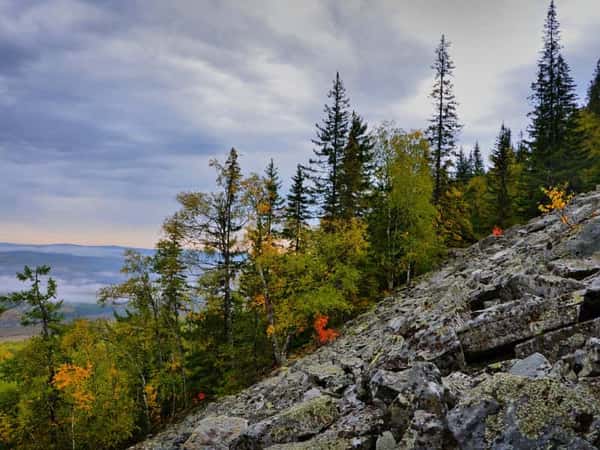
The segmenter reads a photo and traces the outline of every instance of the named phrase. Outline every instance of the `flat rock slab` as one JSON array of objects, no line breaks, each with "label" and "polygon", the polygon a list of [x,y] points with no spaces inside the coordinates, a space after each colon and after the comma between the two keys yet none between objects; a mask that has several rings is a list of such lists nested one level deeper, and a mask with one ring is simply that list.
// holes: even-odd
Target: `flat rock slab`
[{"label": "flat rock slab", "polygon": [[524,358],[536,352],[542,353],[550,362],[556,362],[562,357],[584,346],[589,337],[600,336],[600,318],[585,322],[579,323],[540,335],[519,344],[515,348],[515,354],[517,358]]},{"label": "flat rock slab", "polygon": [[532,337],[545,331],[567,326],[576,322],[578,318],[580,305],[576,303],[567,303],[556,299],[550,300],[537,297],[528,297],[520,300],[502,304],[492,308],[464,325],[458,334],[463,350],[467,354],[474,354],[491,350]]}]

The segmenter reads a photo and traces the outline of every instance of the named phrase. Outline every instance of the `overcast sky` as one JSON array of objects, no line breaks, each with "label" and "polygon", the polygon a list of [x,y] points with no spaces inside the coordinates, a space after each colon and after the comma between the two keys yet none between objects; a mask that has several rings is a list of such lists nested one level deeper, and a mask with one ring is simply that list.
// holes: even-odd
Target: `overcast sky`
[{"label": "overcast sky", "polygon": [[[404,129],[423,128],[432,110],[428,94],[431,85],[433,52],[443,32],[452,43],[451,53],[456,65],[455,82],[460,118],[465,126],[459,142],[469,151],[478,139],[487,155],[502,120],[517,133],[527,125],[529,87],[534,78],[548,0],[526,0],[255,1],[187,0],[0,0],[0,241],[36,243],[66,242],[88,244],[115,244],[150,247],[155,242],[162,220],[176,209],[175,196],[181,190],[208,190],[214,187],[214,173],[208,166],[209,159],[222,156],[234,145],[240,152],[243,171],[261,170],[272,156],[287,180],[298,162],[306,162],[312,150],[311,141],[335,72],[340,70],[353,106],[372,125],[391,119]],[[581,103],[600,53],[600,0],[557,0],[565,54],[578,87]]]}]

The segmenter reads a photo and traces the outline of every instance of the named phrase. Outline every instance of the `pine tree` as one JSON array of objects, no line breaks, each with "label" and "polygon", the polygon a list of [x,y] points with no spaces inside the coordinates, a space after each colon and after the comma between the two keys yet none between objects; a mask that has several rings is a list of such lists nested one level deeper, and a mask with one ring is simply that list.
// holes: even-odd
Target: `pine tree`
[{"label": "pine tree", "polygon": [[308,219],[310,218],[310,195],[307,186],[307,177],[304,167],[298,164],[296,172],[292,179],[292,185],[289,193],[287,197],[287,204],[285,208],[285,223],[283,233],[285,237],[291,240],[295,252],[299,251],[301,247],[303,230],[306,228]]},{"label": "pine tree", "polygon": [[314,185],[313,193],[315,197],[314,202],[320,206],[320,216],[328,220],[333,220],[339,217],[340,211],[340,172],[344,150],[347,144],[349,125],[349,101],[345,88],[338,72],[334,81],[332,89],[328,92],[328,97],[331,101],[331,105],[325,104],[324,109],[325,116],[321,124],[316,124],[317,131],[316,138],[312,142],[318,147],[314,149],[315,158],[310,160],[311,177]]},{"label": "pine tree", "polygon": [[483,162],[483,158],[481,153],[480,146],[478,142],[476,142],[472,153],[473,155],[473,172],[474,176],[481,176],[485,174],[485,167]]},{"label": "pine tree", "polygon": [[561,54],[560,33],[555,4],[552,0],[548,12],[544,28],[544,48],[538,64],[537,80],[532,84],[533,92],[530,97],[534,110],[529,114],[532,121],[529,128],[531,151],[527,170],[528,182],[528,196],[531,200],[529,209],[532,214],[537,212],[536,206],[540,197],[540,187],[553,185],[567,181],[573,188],[577,188],[577,173],[583,160],[578,150],[578,144],[576,116],[577,110],[575,87],[568,65]]},{"label": "pine tree", "polygon": [[458,121],[457,104],[453,91],[453,71],[455,67],[448,53],[450,43],[442,35],[440,43],[435,52],[435,60],[432,67],[435,71],[435,80],[433,90],[430,96],[434,102],[435,111],[430,121],[430,125],[427,132],[432,148],[432,169],[434,181],[433,200],[434,204],[438,205],[447,183],[449,168],[452,164],[452,158],[454,154],[457,136],[462,127]]},{"label": "pine tree", "polygon": [[490,156],[491,166],[487,175],[488,179],[488,188],[490,195],[490,208],[493,213],[493,224],[502,228],[506,228],[514,224],[515,208],[514,202],[515,178],[514,170],[515,158],[514,152],[511,141],[511,131],[502,124],[496,143],[495,147]]},{"label": "pine tree", "polygon": [[467,157],[466,156],[462,147],[461,147],[458,153],[456,164],[455,179],[458,183],[465,185],[472,178],[473,174],[473,156],[472,154]]},{"label": "pine tree", "polygon": [[590,84],[587,94],[587,110],[593,113],[600,118],[600,59],[599,59],[596,67],[594,77]]},{"label": "pine tree", "polygon": [[367,197],[370,187],[370,180],[372,168],[373,156],[373,148],[374,144],[367,132],[367,125],[357,113],[353,112],[347,145],[344,151],[342,158],[340,174],[340,215],[345,219],[364,216],[367,206]]}]

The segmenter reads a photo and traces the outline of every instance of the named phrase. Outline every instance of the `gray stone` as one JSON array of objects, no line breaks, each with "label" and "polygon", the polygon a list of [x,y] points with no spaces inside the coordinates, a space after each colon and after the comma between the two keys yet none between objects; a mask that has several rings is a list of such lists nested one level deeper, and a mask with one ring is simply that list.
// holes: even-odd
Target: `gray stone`
[{"label": "gray stone", "polygon": [[468,450],[478,450],[488,447],[485,440],[486,422],[487,417],[497,414],[500,409],[498,402],[494,399],[481,398],[464,404],[461,404],[450,411],[447,417],[448,427],[461,449]]},{"label": "gray stone", "polygon": [[585,257],[592,256],[600,251],[600,216],[597,216],[584,225],[575,237],[568,241],[566,245],[572,256],[580,258]]},{"label": "gray stone", "polygon": [[221,448],[226,449],[229,443],[239,436],[248,426],[248,421],[242,418],[223,416],[214,416],[205,418],[201,420],[183,446],[184,449],[191,450],[199,449],[204,450]]},{"label": "gray stone", "polygon": [[540,353],[534,353],[526,358],[518,361],[513,365],[509,372],[509,374],[531,378],[538,378],[547,376],[551,369],[551,366],[548,360]]},{"label": "gray stone", "polygon": [[394,450],[398,449],[396,441],[393,435],[390,431],[385,431],[377,438],[376,445],[376,450]]}]

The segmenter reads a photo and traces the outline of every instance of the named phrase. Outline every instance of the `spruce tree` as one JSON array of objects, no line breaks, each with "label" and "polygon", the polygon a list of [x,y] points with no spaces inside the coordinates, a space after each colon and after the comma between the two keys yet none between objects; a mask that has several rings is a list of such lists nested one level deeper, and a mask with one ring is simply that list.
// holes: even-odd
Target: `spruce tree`
[{"label": "spruce tree", "polygon": [[499,134],[497,138],[495,147],[490,156],[491,166],[487,174],[488,180],[488,188],[490,195],[490,209],[492,213],[493,224],[502,228],[506,228],[514,224],[515,208],[514,201],[515,191],[515,156],[511,141],[511,131],[502,124]]},{"label": "spruce tree", "polygon": [[275,230],[276,225],[278,224],[282,217],[284,204],[284,200],[279,193],[282,184],[279,178],[278,170],[274,163],[273,159],[271,159],[265,171],[264,182],[267,196],[264,214],[264,219],[267,235],[270,236]]},{"label": "spruce tree", "polygon": [[310,160],[310,169],[314,186],[313,192],[314,196],[314,201],[320,208],[319,212],[321,217],[328,220],[334,220],[340,216],[340,172],[343,155],[347,142],[349,127],[349,101],[345,88],[338,72],[328,95],[331,103],[324,106],[325,116],[320,124],[316,124],[316,137],[312,142],[317,146],[314,150],[315,158]]},{"label": "spruce tree", "polygon": [[528,182],[529,212],[535,215],[537,203],[540,199],[540,187],[553,185],[567,181],[573,188],[577,188],[577,173],[581,167],[582,158],[578,149],[578,141],[576,117],[577,107],[574,83],[568,66],[561,54],[560,32],[555,5],[553,0],[549,8],[544,28],[544,47],[538,65],[538,72],[536,80],[532,85],[532,92],[530,99],[533,105],[533,111],[529,114],[531,121],[529,129],[531,149],[527,171]]},{"label": "spruce tree", "polygon": [[304,167],[298,164],[296,172],[292,179],[292,185],[289,193],[287,197],[287,204],[285,208],[285,221],[283,235],[291,241],[294,251],[299,252],[302,242],[302,233],[305,228],[310,217],[310,194],[307,185],[307,177]]},{"label": "spruce tree", "polygon": [[476,142],[472,153],[473,155],[473,172],[474,176],[481,176],[485,174],[485,167],[483,162],[483,158],[481,153],[480,146],[478,142]]},{"label": "spruce tree", "polygon": [[593,79],[590,84],[587,94],[588,99],[587,108],[588,110],[600,118],[600,58],[598,61]]},{"label": "spruce tree", "polygon": [[340,175],[340,215],[345,219],[364,216],[367,206],[367,197],[370,187],[373,158],[373,150],[374,144],[367,131],[367,125],[357,113],[353,112],[347,145],[342,156]]},{"label": "spruce tree", "polygon": [[435,59],[432,67],[435,72],[435,80],[432,92],[429,97],[433,99],[435,111],[431,119],[427,132],[432,148],[432,172],[434,180],[433,200],[434,204],[438,205],[448,180],[448,170],[452,163],[452,159],[454,155],[457,136],[462,127],[459,122],[457,112],[457,104],[453,90],[453,71],[455,67],[449,55],[450,42],[442,35],[440,43],[435,52]]},{"label": "spruce tree", "polygon": [[456,164],[455,179],[458,183],[465,185],[473,175],[473,158],[472,154],[468,157],[466,156],[462,147],[461,147],[458,153]]}]

